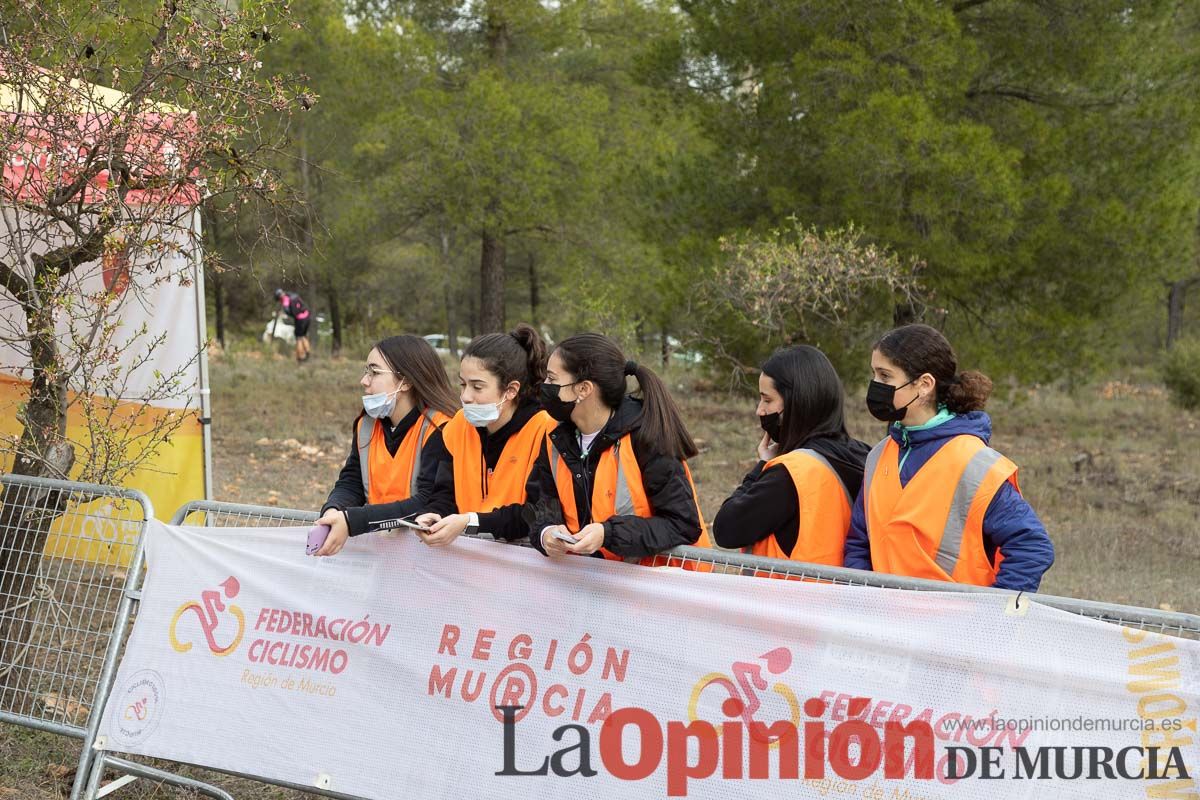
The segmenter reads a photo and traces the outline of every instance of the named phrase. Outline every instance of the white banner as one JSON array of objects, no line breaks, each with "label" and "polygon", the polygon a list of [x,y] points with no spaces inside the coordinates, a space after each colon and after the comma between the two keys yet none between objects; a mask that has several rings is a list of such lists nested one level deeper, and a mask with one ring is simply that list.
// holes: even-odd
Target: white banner
[{"label": "white banner", "polygon": [[430,549],[410,535],[357,537],[331,560],[304,556],[304,529],[199,529],[153,525],[148,541],[149,574],[136,624],[101,724],[101,748],[216,767],[371,798],[641,798],[853,797],[867,800],[1197,797],[1200,643],[1119,627],[1003,596],[899,591],[648,568],[576,557],[549,560],[528,549],[461,538],[445,549]]},{"label": "white banner", "polygon": [[[131,256],[118,250],[111,260],[97,260],[81,265],[62,279],[64,284],[57,294],[67,300],[70,311],[56,315],[57,344],[65,364],[73,368],[72,391],[93,392],[109,378],[121,389],[112,399],[148,404],[160,408],[200,410],[199,338],[195,248],[191,228],[194,211],[188,208],[165,206],[158,227],[145,223],[139,233],[141,240]],[[32,378],[25,312],[20,301],[0,287],[0,375],[26,382]],[[20,261],[30,256],[14,249],[14,242],[33,237],[44,225],[35,214],[0,208],[0,256]],[[105,364],[105,353],[93,351],[99,341],[120,351],[110,364]],[[45,241],[21,244],[31,252],[42,253],[50,247]],[[116,325],[116,332],[103,338],[95,332],[105,325]],[[175,376],[178,385],[165,390],[161,377]],[[74,367],[80,359],[90,366]]]}]

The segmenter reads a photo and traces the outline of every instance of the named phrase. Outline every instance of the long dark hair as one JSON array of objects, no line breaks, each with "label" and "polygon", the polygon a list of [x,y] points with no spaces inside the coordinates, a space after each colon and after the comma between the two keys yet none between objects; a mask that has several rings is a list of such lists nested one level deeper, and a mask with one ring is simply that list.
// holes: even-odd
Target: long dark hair
[{"label": "long dark hair", "polygon": [[626,375],[637,378],[642,397],[641,423],[635,435],[637,444],[654,452],[681,460],[697,456],[698,450],[683,422],[679,410],[663,381],[650,369],[627,360],[616,342],[602,333],[581,333],[561,341],[556,350],[565,368],[577,381],[590,380],[598,387],[603,405],[613,409],[619,407],[626,393]]},{"label": "long dark hair", "polygon": [[414,400],[418,409],[430,408],[452,417],[460,405],[458,396],[452,389],[445,369],[435,350],[425,339],[412,335],[398,335],[385,338],[375,345],[385,362],[393,372],[406,378],[412,386]]},{"label": "long dark hair", "polygon": [[806,345],[800,345],[778,349],[762,366],[762,372],[772,379],[784,402],[779,443],[781,452],[789,452],[801,447],[812,438],[827,436],[848,437],[844,417],[844,393],[838,374],[829,360],[820,349]]},{"label": "long dark hair", "polygon": [[534,401],[537,395],[538,387],[545,379],[548,354],[545,342],[532,326],[522,323],[508,333],[495,333],[483,334],[472,339],[464,350],[462,358],[472,357],[480,360],[487,371],[498,378],[502,389],[515,380],[520,384],[518,399],[523,402]]},{"label": "long dark hair", "polygon": [[946,337],[938,330],[923,324],[912,324],[893,329],[881,337],[872,348],[901,368],[910,380],[928,372],[935,380],[937,401],[956,414],[984,409],[993,387],[992,381],[983,373],[976,371],[957,372],[957,357]]}]

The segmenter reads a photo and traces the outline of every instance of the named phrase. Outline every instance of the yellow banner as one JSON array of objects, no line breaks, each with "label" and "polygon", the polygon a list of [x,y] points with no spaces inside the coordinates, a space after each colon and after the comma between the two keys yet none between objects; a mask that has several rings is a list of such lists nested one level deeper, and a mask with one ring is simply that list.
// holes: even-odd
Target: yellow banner
[{"label": "yellow banner", "polygon": [[[121,484],[124,488],[141,490],[149,496],[157,516],[166,520],[184,502],[204,497],[203,450],[202,428],[196,411],[141,406],[135,403],[120,403],[113,414],[124,421],[132,420],[131,433],[144,433],[163,421],[165,414],[184,415],[184,420],[168,440]],[[47,556],[125,566],[140,528],[137,504],[113,498],[101,498],[76,508],[54,522],[44,551]],[[0,374],[0,435],[18,438],[23,430],[16,411],[28,399],[29,383]],[[76,462],[70,477],[79,478],[90,447],[88,428],[78,403],[72,402],[68,415],[67,434],[69,440],[77,445]],[[13,456],[7,453],[0,456],[0,473],[12,468]]]}]

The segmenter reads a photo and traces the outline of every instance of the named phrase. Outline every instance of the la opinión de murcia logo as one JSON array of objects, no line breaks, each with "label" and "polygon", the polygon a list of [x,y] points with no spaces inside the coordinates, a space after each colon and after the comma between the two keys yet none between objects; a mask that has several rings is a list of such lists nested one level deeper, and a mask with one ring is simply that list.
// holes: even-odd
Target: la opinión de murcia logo
[{"label": "la opini\u00f3n de murcia logo", "polygon": [[[231,604],[226,606],[224,600],[236,598],[240,591],[240,584],[236,577],[231,576],[219,584],[220,590],[208,589],[201,591],[201,602],[192,600],[184,603],[175,611],[169,627],[169,637],[172,648],[179,653],[186,653],[192,649],[193,641],[180,641],[177,631],[181,619],[189,612],[194,612],[207,645],[213,656],[224,657],[234,652],[242,640],[246,626],[244,614],[239,606]],[[230,628],[236,626],[236,631],[226,645],[222,644],[217,637],[226,635]]]},{"label": "la opini\u00f3n de murcia logo", "polygon": [[[846,781],[914,779],[952,784],[965,779],[1056,780],[1152,780],[1169,793],[1191,779],[1179,747],[1025,746],[1030,729],[1015,731],[1003,726],[972,724],[979,721],[952,712],[942,715],[935,733],[932,708],[910,719],[911,707],[840,694],[830,708],[835,692],[827,691],[801,702],[784,682],[769,684],[767,676],[784,674],[793,663],[790,650],[780,647],[762,654],[756,661],[734,661],[728,673],[707,673],[691,688],[685,720],[661,720],[646,708],[619,707],[604,714],[598,737],[599,764],[610,776],[629,781],[650,779],[664,767],[667,796],[682,797],[689,793],[689,781],[767,779],[826,781],[828,771]],[[596,777],[592,739],[596,732],[581,724],[565,724],[552,731],[553,753],[538,760],[518,759],[516,726],[529,708],[521,704],[497,703],[493,692],[493,707],[503,722],[503,767],[496,776]],[[728,696],[719,705],[723,720],[700,719],[702,694],[715,688]],[[764,723],[762,695],[769,690],[783,700],[782,719]],[[938,759],[939,742],[953,739],[948,727],[966,731],[972,747],[947,746]],[[825,714],[842,721],[830,729]],[[1010,769],[1002,765],[1003,754],[1010,753]],[[1004,742],[1009,746],[984,746],[988,741]],[[904,713],[886,714],[893,705]],[[883,798],[878,782],[871,789]],[[845,717],[838,713],[845,698]]]}]

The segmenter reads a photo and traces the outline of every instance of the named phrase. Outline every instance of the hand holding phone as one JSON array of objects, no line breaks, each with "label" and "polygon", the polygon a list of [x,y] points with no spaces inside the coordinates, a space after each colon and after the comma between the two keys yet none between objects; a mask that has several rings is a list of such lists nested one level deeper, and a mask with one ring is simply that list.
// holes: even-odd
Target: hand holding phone
[{"label": "hand holding phone", "polygon": [[560,528],[553,529],[552,536],[555,538],[570,544],[576,544],[579,540],[564,529]]},{"label": "hand holding phone", "polygon": [[399,518],[395,519],[383,520],[371,523],[367,529],[372,532],[384,532],[389,531],[398,527],[403,527],[420,531],[428,532],[430,528],[407,518]]},{"label": "hand holding phone", "polygon": [[306,551],[306,555],[315,555],[322,547],[331,530],[329,525],[319,524],[311,529],[308,533]]}]

